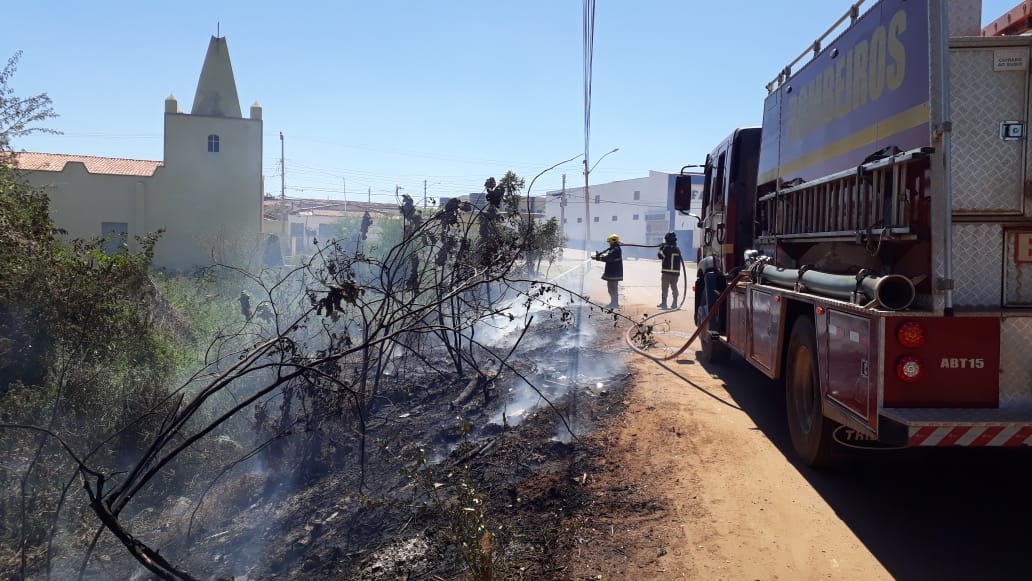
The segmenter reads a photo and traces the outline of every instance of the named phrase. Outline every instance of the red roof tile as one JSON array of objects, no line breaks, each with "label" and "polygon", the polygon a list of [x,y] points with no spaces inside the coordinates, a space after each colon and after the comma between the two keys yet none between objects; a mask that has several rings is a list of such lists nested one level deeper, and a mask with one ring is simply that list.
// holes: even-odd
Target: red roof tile
[{"label": "red roof tile", "polygon": [[17,169],[32,171],[46,171],[61,172],[69,162],[82,162],[90,174],[97,174],[137,176],[153,176],[157,168],[164,165],[162,161],[139,160],[90,156],[29,152],[14,152]]}]

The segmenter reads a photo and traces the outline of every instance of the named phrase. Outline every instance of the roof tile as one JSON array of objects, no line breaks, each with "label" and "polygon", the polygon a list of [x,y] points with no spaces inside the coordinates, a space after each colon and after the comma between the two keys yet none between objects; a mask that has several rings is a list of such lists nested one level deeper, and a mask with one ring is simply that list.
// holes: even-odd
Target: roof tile
[{"label": "roof tile", "polygon": [[161,161],[141,160],[80,155],[59,154],[30,152],[14,152],[15,167],[22,170],[59,172],[64,170],[66,164],[70,162],[82,162],[85,166],[88,173],[95,174],[137,176],[153,176],[157,168],[165,164]]}]

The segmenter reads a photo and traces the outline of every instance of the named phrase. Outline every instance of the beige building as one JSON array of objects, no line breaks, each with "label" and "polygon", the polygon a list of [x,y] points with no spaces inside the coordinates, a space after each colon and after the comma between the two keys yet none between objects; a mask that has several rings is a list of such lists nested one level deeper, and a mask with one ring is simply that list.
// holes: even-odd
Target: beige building
[{"label": "beige building", "polygon": [[262,108],[257,102],[250,107],[248,119],[242,115],[225,37],[211,37],[190,113],[182,112],[174,95],[164,101],[164,161],[153,161],[28,152],[16,153],[17,164],[32,184],[46,188],[54,221],[72,238],[106,237],[112,250],[124,239],[133,248],[136,236],[164,229],[155,254],[155,267],[176,270],[188,270],[218,262],[253,266],[266,244],[262,229],[262,139],[263,135]]}]

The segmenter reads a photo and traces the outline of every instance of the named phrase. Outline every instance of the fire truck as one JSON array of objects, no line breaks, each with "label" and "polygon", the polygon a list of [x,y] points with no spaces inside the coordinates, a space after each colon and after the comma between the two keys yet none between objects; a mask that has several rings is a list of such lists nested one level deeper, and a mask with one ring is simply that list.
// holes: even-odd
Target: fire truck
[{"label": "fire truck", "polygon": [[[761,127],[737,128],[707,156],[700,227],[703,231],[694,312],[701,333],[703,358],[717,364],[735,354],[785,387],[787,417],[793,448],[804,464],[827,463],[834,447],[1022,446],[1032,444],[1032,163],[1025,134],[1032,94],[1030,79],[1030,2],[1025,2],[982,30],[980,0],[861,0],[767,85]],[[688,176],[677,177],[674,207],[687,214],[691,202]]]}]

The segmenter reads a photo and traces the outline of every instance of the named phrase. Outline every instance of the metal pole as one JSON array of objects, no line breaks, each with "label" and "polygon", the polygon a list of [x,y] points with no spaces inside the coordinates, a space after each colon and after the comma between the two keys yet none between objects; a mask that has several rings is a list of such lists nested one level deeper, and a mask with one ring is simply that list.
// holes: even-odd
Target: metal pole
[{"label": "metal pole", "polygon": [[[563,164],[570,162],[580,156],[582,154],[577,154],[576,156],[557,163],[543,170],[536,175],[535,175],[526,191],[526,197],[527,201],[526,204],[528,215],[529,224],[531,225],[531,231],[533,228],[533,213],[531,203],[531,191],[535,181],[545,173]],[[563,187],[565,192],[565,173],[563,176]]]},{"label": "metal pole", "polygon": [[588,182],[590,174],[594,169],[604,158],[613,153],[617,152],[620,149],[617,147],[605,153],[596,160],[595,164],[589,167],[586,153],[585,155],[585,199],[586,233],[584,250],[587,251],[590,240],[590,225],[591,219],[590,212],[589,191]]},{"label": "metal pole", "polygon": [[565,220],[566,194],[565,190],[566,180],[566,174],[562,174],[562,188],[560,196],[560,234],[561,238],[565,239]]},{"label": "metal pole", "polygon": [[588,252],[591,235],[590,234],[590,227],[591,217],[590,213],[589,190],[588,184],[589,174],[587,154],[585,154],[584,167],[584,181],[585,185],[584,190],[585,218],[585,231],[584,248],[585,252]]},{"label": "metal pole", "polygon": [[954,315],[953,300],[953,288],[954,284],[953,267],[952,207],[953,203],[951,156],[952,158],[952,137],[949,39],[949,2],[939,0],[939,45],[938,50],[941,90],[941,118],[939,122],[939,128],[942,133],[943,169],[944,188],[943,199],[945,218],[943,243],[944,249],[943,287],[945,287],[944,304],[944,316],[950,317]]},{"label": "metal pole", "polygon": [[285,174],[284,137],[282,132],[279,132],[279,136],[281,143],[281,160],[280,158],[281,166],[281,199],[285,199]]}]

